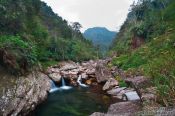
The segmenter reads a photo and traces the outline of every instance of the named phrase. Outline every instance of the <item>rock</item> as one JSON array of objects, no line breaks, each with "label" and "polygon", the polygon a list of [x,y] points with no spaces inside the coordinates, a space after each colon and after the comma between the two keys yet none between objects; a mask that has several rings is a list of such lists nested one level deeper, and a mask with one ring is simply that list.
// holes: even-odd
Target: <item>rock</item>
[{"label": "rock", "polygon": [[88,75],[85,74],[87,73],[82,73],[81,75],[82,79],[87,80],[88,79]]},{"label": "rock", "polygon": [[128,92],[124,93],[124,95],[126,98],[126,100],[131,101],[141,100],[140,99],[140,98],[137,93],[136,91],[130,91],[132,92]]},{"label": "rock", "polygon": [[39,73],[34,72],[24,77],[19,77],[17,84],[13,87],[15,88],[11,88],[10,93],[12,96],[13,97],[8,97],[7,93],[4,98],[9,99],[4,103],[4,107],[1,110],[3,114],[1,115],[5,116],[9,115],[14,116],[20,115],[24,116],[27,115],[35,109],[37,105],[38,105],[44,101],[47,97],[49,89],[50,91],[51,85],[51,81],[48,76],[42,73],[38,72]]},{"label": "rock", "polygon": [[150,85],[150,82],[148,78],[143,76],[136,76],[138,77],[131,78],[127,78],[125,79],[126,83],[127,83],[134,87],[135,88],[139,88],[137,89],[141,88],[145,88],[143,87]]},{"label": "rock", "polygon": [[89,85],[94,84],[92,83],[96,83],[96,80],[93,78],[91,78],[87,80],[86,81],[85,83]]},{"label": "rock", "polygon": [[95,69],[87,69],[86,72],[87,75],[95,75]]},{"label": "rock", "polygon": [[126,83],[134,88],[135,88],[135,89],[140,97],[141,99],[142,94],[141,89],[144,88],[151,86],[151,82],[149,78],[142,76],[136,76],[138,77],[128,78],[124,79]]},{"label": "rock", "polygon": [[49,75],[49,76],[54,82],[59,83],[61,81],[62,75],[61,77],[60,73],[52,73],[50,74]]},{"label": "rock", "polygon": [[106,67],[104,63],[99,61],[97,64],[95,74],[96,78],[98,83],[105,82],[110,78],[112,78],[112,76],[110,70]]},{"label": "rock", "polygon": [[143,102],[144,101],[152,100],[155,101],[156,99],[156,95],[155,94],[147,93],[146,94],[142,94],[141,98]]},{"label": "rock", "polygon": [[77,75],[78,73],[79,72],[69,71],[68,70],[68,74],[71,75]]},{"label": "rock", "polygon": [[133,102],[120,102],[118,103],[112,104],[109,108],[107,113],[108,115],[112,115],[117,116],[117,115],[124,116],[135,116],[136,113],[141,110],[141,107],[139,103]]},{"label": "rock", "polygon": [[59,73],[60,72],[59,68],[53,68],[51,67],[47,69],[46,73],[48,74],[55,73]]},{"label": "rock", "polygon": [[76,63],[72,62],[64,62],[59,64],[61,65],[60,71],[66,71],[76,69],[78,68],[78,65]]},{"label": "rock", "polygon": [[115,86],[118,86],[119,82],[113,78],[112,78],[108,79],[108,80],[103,87],[103,89],[104,91],[110,89]]},{"label": "rock", "polygon": [[60,73],[62,77],[63,77],[68,80],[71,80],[71,78],[76,80],[78,76],[77,73],[78,72],[66,71],[61,71]]},{"label": "rock", "polygon": [[91,83],[91,80],[87,80],[85,83],[89,85],[91,85],[92,81]]},{"label": "rock", "polygon": [[150,87],[145,89],[144,87],[141,91],[140,89],[141,94],[141,98],[143,102],[146,101],[156,101],[156,97],[157,89],[156,87]]},{"label": "rock", "polygon": [[105,116],[105,114],[103,113],[98,112],[95,112],[89,116]]},{"label": "rock", "polygon": [[113,95],[117,95],[123,90],[127,88],[125,87],[120,87],[122,88],[117,88],[107,91],[108,94]]}]

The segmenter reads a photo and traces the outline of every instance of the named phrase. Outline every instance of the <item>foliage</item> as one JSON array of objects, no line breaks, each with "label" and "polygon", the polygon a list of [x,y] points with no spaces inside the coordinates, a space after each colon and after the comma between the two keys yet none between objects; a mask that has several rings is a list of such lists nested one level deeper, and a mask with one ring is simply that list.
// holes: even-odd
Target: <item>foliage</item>
[{"label": "foliage", "polygon": [[120,81],[119,82],[119,87],[128,87],[128,85],[124,82],[126,81],[122,80]]},{"label": "foliage", "polygon": [[79,30],[81,26],[78,22],[74,23],[74,28],[68,25],[67,21],[63,19],[52,11],[52,9],[45,3],[38,0],[28,0],[24,1],[20,0],[0,0],[0,37],[1,35],[0,47],[6,47],[6,51],[10,54],[15,54],[16,50],[16,57],[24,57],[31,66],[31,67],[38,62],[45,62],[53,60],[53,61],[57,60],[71,60],[78,61],[87,60],[91,58],[95,58],[95,54],[96,54],[95,50],[92,46],[91,42],[90,42],[83,38],[83,37]]},{"label": "foliage", "polygon": [[174,30],[172,33],[168,32],[156,38],[150,42],[139,48],[131,53],[125,54],[113,59],[112,64],[118,66],[127,71],[134,70],[135,74],[139,72],[139,75],[144,75],[152,78],[152,80],[158,91],[157,92],[158,96],[160,97],[159,102],[164,104],[165,105],[172,105],[175,101],[173,101],[174,97],[174,87],[175,77],[174,79],[175,71],[175,61],[174,63],[175,57],[175,49],[174,45],[175,41],[175,37]]},{"label": "foliage", "polygon": [[[33,65],[36,64],[37,59],[36,50],[36,46],[29,42],[27,42],[23,40],[18,36],[0,36],[0,43],[1,59],[0,64],[5,66],[7,67],[14,68],[14,69],[20,71],[21,69],[19,68],[22,68],[22,70],[26,70]],[[13,61],[8,61],[8,60],[12,60]],[[19,72],[14,72],[17,73]],[[16,62],[13,62],[14,61]],[[11,67],[10,66],[11,64]]]},{"label": "foliage", "polygon": [[[128,15],[127,19],[121,28],[117,38],[110,52],[112,54],[116,54],[117,56],[115,59],[114,57],[111,64],[116,65],[125,70],[126,73],[131,73],[137,75],[144,75],[151,78],[152,83],[157,89],[157,98],[158,96],[157,102],[163,105],[167,106],[175,104],[175,84],[174,86],[175,80],[175,40],[175,15],[174,11],[175,3],[173,0],[140,0],[137,4],[132,7],[131,11]],[[144,38],[144,44],[136,49],[132,49],[132,44],[133,38]]]},{"label": "foliage", "polygon": [[[168,16],[167,14],[173,14],[174,10],[172,10],[173,6],[174,5],[171,5],[173,1],[171,0],[166,0],[168,1],[162,0],[139,0],[138,3],[132,5],[131,10],[126,20],[122,26],[111,48],[111,54],[114,53],[119,55],[120,54],[132,51],[131,49],[133,45],[133,39],[137,39],[140,38],[144,39],[144,42],[150,41],[154,38],[161,34],[165,33],[165,32],[169,27],[169,23],[166,21]],[[172,11],[168,13],[167,11]],[[168,17],[174,17],[172,16],[168,15],[170,16]]]}]

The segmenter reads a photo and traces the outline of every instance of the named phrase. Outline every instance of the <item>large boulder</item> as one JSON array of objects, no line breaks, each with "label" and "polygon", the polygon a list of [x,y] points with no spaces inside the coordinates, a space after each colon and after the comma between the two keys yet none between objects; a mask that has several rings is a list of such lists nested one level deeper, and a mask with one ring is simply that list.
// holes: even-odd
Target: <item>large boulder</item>
[{"label": "large boulder", "polygon": [[47,97],[49,91],[51,87],[51,81],[48,76],[42,73],[38,72],[34,72],[24,77],[19,77],[16,84],[13,88],[9,89],[0,99],[0,104],[1,102],[3,103],[3,107],[0,107],[2,109],[0,109],[2,113],[0,115],[7,116],[12,116],[23,115],[21,116],[27,115],[36,108],[36,106],[44,101]]},{"label": "large boulder", "polygon": [[142,76],[137,76],[133,78],[128,78],[124,79],[126,83],[127,83],[135,88],[139,89],[142,88],[149,86],[151,84],[151,80],[150,82],[149,78]]},{"label": "large boulder", "polygon": [[52,73],[50,74],[49,75],[49,76],[53,81],[57,83],[61,82],[62,75],[61,77],[60,73]]},{"label": "large boulder", "polygon": [[108,80],[103,87],[103,89],[104,91],[112,88],[113,87],[118,86],[119,82],[113,78],[112,78],[108,79]]},{"label": "large boulder", "polygon": [[141,105],[139,103],[135,102],[120,102],[118,103],[112,104],[109,108],[107,114],[114,115],[119,115],[124,116],[122,115],[127,116],[135,116],[137,112],[141,110]]},{"label": "large boulder", "polygon": [[141,111],[141,106],[139,102],[119,102],[111,105],[110,106],[107,113],[94,112],[94,113],[89,116],[136,116],[138,113],[139,112]]},{"label": "large boulder", "polygon": [[97,64],[95,74],[96,78],[98,83],[105,82],[110,78],[112,78],[111,71],[107,68],[105,63],[101,61],[100,60]]}]

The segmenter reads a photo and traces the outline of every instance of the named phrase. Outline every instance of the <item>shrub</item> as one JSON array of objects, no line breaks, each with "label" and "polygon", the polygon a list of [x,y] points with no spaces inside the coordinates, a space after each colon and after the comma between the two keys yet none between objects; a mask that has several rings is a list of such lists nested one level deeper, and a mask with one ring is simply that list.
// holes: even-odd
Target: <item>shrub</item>
[{"label": "shrub", "polygon": [[9,36],[0,36],[0,41],[1,59],[0,63],[3,65],[4,65],[9,68],[11,72],[18,73],[18,71],[27,70],[28,70],[28,68],[33,66],[36,63],[37,59],[35,45],[34,45],[31,43],[27,42],[23,40],[18,36],[13,36],[7,35]]}]

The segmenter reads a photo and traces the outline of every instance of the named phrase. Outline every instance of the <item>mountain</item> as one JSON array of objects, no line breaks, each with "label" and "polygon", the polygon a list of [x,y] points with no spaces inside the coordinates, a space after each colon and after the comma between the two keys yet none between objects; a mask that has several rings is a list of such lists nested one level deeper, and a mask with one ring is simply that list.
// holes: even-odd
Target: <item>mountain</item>
[{"label": "mountain", "polygon": [[108,49],[113,40],[116,36],[116,32],[110,31],[107,29],[103,27],[93,27],[95,28],[90,28],[85,31],[83,35],[85,38],[91,41],[93,41],[91,42],[95,45],[93,46],[100,46],[100,49],[103,50]]}]

